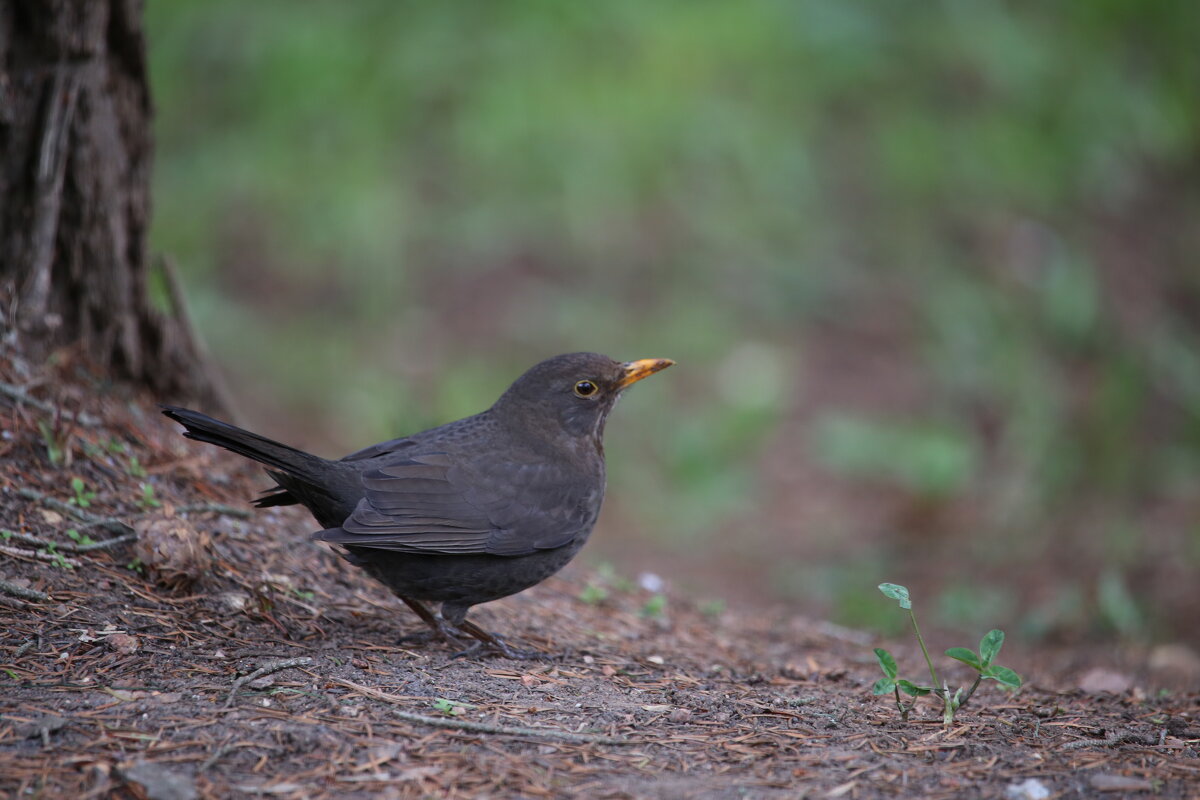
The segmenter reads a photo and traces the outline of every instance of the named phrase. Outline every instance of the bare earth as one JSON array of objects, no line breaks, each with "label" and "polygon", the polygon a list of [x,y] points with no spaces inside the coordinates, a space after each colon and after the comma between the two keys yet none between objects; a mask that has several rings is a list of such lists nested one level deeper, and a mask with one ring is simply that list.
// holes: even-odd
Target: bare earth
[{"label": "bare earth", "polygon": [[[462,797],[722,798],[761,797],[1200,797],[1200,693],[1137,684],[1087,693],[1057,665],[1079,654],[1045,654],[1040,665],[1013,663],[1028,683],[1015,697],[987,684],[948,730],[931,701],[902,723],[891,701],[869,693],[877,674],[871,636],[775,612],[740,609],[704,614],[686,598],[670,596],[659,614],[649,591],[577,567],[524,594],[473,610],[472,619],[519,645],[548,652],[542,660],[457,658],[444,642],[400,642],[421,625],[391,594],[306,537],[314,524],[300,512],[248,514],[246,500],[268,483],[239,459],[184,441],[147,399],[65,378],[69,364],[50,377],[0,352],[0,432],[0,682],[0,795],[13,798]],[[197,580],[163,585],[171,558]],[[919,653],[903,643],[888,645],[906,666],[921,664]],[[117,543],[81,551],[88,541]],[[75,422],[61,411],[86,412]]]}]

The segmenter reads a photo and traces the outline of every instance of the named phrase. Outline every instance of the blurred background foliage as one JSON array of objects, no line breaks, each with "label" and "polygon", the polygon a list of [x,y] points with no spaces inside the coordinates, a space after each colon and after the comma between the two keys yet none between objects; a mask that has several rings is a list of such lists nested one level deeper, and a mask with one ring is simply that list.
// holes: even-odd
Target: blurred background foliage
[{"label": "blurred background foliage", "polygon": [[882,579],[906,584],[945,628],[1000,626],[1026,637],[1200,638],[1194,622],[1200,555],[1200,9],[1190,2],[798,2],[794,0],[568,3],[260,2],[149,2],[147,22],[158,117],[153,246],[181,265],[197,321],[233,388],[247,424],[331,456],[482,409],[525,367],[550,354],[588,348],[621,358],[671,356],[679,365],[630,392],[609,428],[610,496],[588,556],[629,572],[650,568],[703,598],[786,603],[799,613],[877,627],[898,619],[873,587]]}]

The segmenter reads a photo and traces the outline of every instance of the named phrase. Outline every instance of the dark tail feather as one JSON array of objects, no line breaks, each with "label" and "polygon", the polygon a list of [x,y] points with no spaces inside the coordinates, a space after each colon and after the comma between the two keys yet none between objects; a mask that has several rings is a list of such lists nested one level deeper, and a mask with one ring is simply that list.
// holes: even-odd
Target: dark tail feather
[{"label": "dark tail feather", "polygon": [[[301,501],[289,490],[278,486],[271,489],[264,490],[261,496],[253,501],[255,508],[265,508],[279,506],[294,505]],[[278,482],[280,473],[268,471]]]},{"label": "dark tail feather", "polygon": [[[185,437],[195,440],[216,445],[263,464],[273,469],[306,482],[319,479],[324,459],[213,418],[198,412],[183,408],[163,405],[162,410],[165,415],[186,427]],[[265,503],[270,505],[283,504],[278,497],[275,502]],[[272,497],[263,497],[259,502],[270,501]]]}]

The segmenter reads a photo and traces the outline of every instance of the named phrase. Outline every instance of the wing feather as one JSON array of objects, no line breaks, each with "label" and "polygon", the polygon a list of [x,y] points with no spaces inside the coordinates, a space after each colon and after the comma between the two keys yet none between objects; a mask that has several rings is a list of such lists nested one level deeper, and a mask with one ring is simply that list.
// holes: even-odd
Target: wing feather
[{"label": "wing feather", "polygon": [[483,474],[459,463],[450,453],[395,454],[385,463],[362,472],[364,496],[340,527],[319,531],[314,538],[336,544],[426,554],[483,554],[517,556],[562,546],[591,529],[598,506],[591,493],[571,492],[572,483],[543,464],[516,463],[509,469]]}]

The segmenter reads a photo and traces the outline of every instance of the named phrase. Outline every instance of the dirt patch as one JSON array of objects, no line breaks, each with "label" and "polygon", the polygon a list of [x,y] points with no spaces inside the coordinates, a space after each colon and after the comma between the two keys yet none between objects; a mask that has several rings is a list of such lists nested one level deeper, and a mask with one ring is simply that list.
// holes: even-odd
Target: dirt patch
[{"label": "dirt patch", "polygon": [[[0,792],[12,797],[222,798],[427,797],[1007,797],[1123,795],[1191,797],[1200,783],[1200,725],[1197,693],[1147,693],[1118,674],[1079,689],[1079,652],[1046,654],[1041,668],[1013,663],[1030,681],[1014,698],[988,686],[947,730],[931,702],[902,723],[888,701],[869,694],[876,674],[868,635],[778,613],[745,608],[705,614],[685,597],[659,598],[630,582],[576,568],[518,596],[475,609],[472,619],[516,643],[559,654],[530,662],[458,659],[443,643],[403,643],[421,624],[385,590],[306,537],[314,524],[301,512],[248,512],[245,501],[267,483],[238,459],[184,441],[147,399],[71,377],[69,363],[50,375],[6,353],[0,360],[2,431],[0,598]],[[145,561],[149,522],[164,516],[184,550],[200,542],[199,560],[156,573]],[[920,658],[901,644],[891,648],[908,664]]]}]

